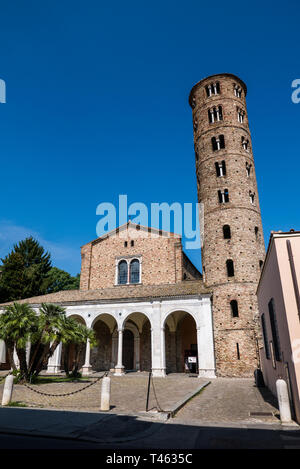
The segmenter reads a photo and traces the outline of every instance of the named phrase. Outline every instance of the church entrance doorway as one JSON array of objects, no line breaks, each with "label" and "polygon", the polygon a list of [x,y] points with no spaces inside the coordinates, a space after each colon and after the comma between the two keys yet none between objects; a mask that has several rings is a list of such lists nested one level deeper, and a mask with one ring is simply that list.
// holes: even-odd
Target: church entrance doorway
[{"label": "church entrance doorway", "polygon": [[165,343],[166,373],[180,373],[184,372],[189,373],[197,373],[198,371],[197,333],[195,320],[193,318],[190,314],[183,311],[177,311],[170,314],[167,318],[165,324]]},{"label": "church entrance doorway", "polygon": [[123,344],[124,360],[124,364],[125,370],[130,371],[134,369],[134,336],[132,331],[128,329],[124,329]]}]

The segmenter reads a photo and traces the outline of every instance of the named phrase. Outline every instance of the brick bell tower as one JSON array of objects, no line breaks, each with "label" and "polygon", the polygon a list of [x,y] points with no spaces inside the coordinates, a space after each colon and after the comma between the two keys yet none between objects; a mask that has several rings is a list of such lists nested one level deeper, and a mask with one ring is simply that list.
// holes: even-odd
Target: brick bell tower
[{"label": "brick bell tower", "polygon": [[251,376],[258,363],[257,319],[258,313],[256,290],[265,253],[261,218],[251,141],[245,98],[247,91],[245,83],[233,74],[218,74],[203,79],[192,88],[189,99],[193,114],[194,140],[198,196],[199,202],[203,204],[202,259],[203,276],[205,284],[213,291],[213,315],[216,367],[218,376]]}]

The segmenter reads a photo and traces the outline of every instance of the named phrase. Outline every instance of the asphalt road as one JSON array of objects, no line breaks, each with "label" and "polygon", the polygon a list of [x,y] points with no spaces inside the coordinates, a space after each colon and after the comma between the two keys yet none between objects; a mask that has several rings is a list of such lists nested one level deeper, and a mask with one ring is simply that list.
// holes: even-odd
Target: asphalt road
[{"label": "asphalt road", "polygon": [[66,449],[70,450],[83,449],[91,450],[100,449],[116,450],[116,448],[121,449],[173,449],[178,451],[185,449],[286,449],[300,449],[300,430],[287,430],[264,428],[233,428],[198,426],[191,426],[172,424],[159,425],[157,431],[148,437],[141,439],[137,439],[130,442],[105,444],[89,442],[58,439],[54,438],[0,434],[0,449]]}]

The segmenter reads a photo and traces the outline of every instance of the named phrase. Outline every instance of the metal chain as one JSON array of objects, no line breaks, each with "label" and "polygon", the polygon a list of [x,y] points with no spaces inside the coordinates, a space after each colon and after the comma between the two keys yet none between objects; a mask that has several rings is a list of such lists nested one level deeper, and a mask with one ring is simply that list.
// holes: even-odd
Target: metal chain
[{"label": "metal chain", "polygon": [[78,390],[67,393],[61,394],[52,394],[39,391],[33,388],[26,383],[23,385],[32,391],[38,394],[50,397],[63,397],[72,395],[83,391],[95,384],[101,379],[109,374],[106,371],[102,376],[98,377],[94,382],[90,383],[86,386]]},{"label": "metal chain", "polygon": [[151,373],[151,382],[154,395],[155,399],[157,405],[156,408],[158,411],[159,412],[167,412],[163,410],[160,405],[158,401],[154,384],[153,376]]}]

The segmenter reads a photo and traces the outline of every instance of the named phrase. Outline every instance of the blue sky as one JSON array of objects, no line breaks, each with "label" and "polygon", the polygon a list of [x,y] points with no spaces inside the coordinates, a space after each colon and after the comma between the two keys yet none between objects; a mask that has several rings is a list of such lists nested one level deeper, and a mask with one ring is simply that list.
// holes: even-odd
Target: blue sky
[{"label": "blue sky", "polygon": [[[252,1],[251,5],[240,2],[214,0],[213,2],[164,0],[115,2],[64,0],[59,2],[30,0],[26,2],[16,0],[12,2],[1,2],[0,58],[0,78],[5,80],[7,87],[7,104],[0,104],[1,179],[0,226],[0,257],[5,256],[14,243],[32,233],[52,252],[54,264],[74,274],[80,271],[80,246],[96,237],[96,206],[102,202],[117,202],[119,194],[128,194],[128,202],[196,202],[196,181],[194,164],[192,116],[188,103],[189,91],[196,82],[210,74],[226,72],[237,74],[248,84],[247,100],[266,244],[271,230],[300,229],[299,194],[299,160],[300,105],[291,101],[291,82],[300,77],[299,45],[299,1]],[[200,266],[200,253],[192,250],[189,254],[195,265]]]}]

